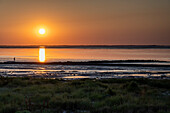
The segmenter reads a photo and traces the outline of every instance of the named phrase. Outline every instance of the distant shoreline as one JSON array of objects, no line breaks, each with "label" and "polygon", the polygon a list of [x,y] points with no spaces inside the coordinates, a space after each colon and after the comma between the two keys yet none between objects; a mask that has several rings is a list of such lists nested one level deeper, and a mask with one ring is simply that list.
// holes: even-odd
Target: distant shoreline
[{"label": "distant shoreline", "polygon": [[25,48],[38,48],[42,47],[49,48],[54,48],[61,49],[59,48],[63,49],[61,48],[72,49],[170,49],[170,45],[0,45],[0,48],[22,48],[20,49]]}]

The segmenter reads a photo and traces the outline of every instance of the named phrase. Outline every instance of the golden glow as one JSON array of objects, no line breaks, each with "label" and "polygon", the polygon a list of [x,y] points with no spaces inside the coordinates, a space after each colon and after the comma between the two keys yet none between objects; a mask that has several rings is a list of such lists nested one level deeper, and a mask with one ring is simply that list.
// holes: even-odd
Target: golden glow
[{"label": "golden glow", "polygon": [[39,61],[41,62],[45,62],[45,48],[39,48]]},{"label": "golden glow", "polygon": [[45,30],[46,29],[43,28],[39,29],[39,33],[43,35],[44,33],[45,35]]}]

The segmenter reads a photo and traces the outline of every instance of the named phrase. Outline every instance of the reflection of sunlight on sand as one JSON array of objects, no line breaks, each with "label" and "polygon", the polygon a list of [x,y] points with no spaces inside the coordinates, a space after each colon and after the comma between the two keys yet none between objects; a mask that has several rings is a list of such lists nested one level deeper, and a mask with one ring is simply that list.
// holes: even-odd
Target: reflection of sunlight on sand
[{"label": "reflection of sunlight on sand", "polygon": [[45,48],[39,48],[39,61],[41,62],[45,62]]}]

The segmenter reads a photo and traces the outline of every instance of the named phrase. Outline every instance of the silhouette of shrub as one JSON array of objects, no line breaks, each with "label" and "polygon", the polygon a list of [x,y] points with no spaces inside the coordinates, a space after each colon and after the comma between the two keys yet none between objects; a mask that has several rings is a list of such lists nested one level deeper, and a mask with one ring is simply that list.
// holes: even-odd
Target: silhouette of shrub
[{"label": "silhouette of shrub", "polygon": [[111,106],[115,106],[116,105],[117,106],[122,104],[127,101],[126,100],[126,99],[121,96],[114,96],[110,97],[106,99],[105,100],[105,105]]},{"label": "silhouette of shrub", "polygon": [[136,92],[134,91],[139,91],[140,89],[137,83],[133,81],[131,81],[127,87],[127,90],[129,91]]},{"label": "silhouette of shrub", "polygon": [[32,113],[30,111],[26,110],[22,111],[18,111],[15,113]]},{"label": "silhouette of shrub", "polygon": [[107,88],[106,93],[112,96],[117,94],[116,93],[116,92],[111,89],[112,88]]},{"label": "silhouette of shrub", "polygon": [[3,108],[0,109],[0,113],[15,113],[17,110],[17,106],[15,105],[7,104],[3,106],[0,106]]},{"label": "silhouette of shrub", "polygon": [[113,113],[113,109],[111,107],[107,106],[104,106],[98,109],[93,109],[89,112],[94,113]]}]

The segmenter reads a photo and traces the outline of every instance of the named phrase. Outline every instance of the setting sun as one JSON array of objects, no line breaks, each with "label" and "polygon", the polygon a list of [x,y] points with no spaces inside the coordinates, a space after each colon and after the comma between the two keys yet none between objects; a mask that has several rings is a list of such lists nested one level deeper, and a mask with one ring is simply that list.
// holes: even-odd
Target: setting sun
[{"label": "setting sun", "polygon": [[45,34],[45,29],[41,28],[40,30],[39,28],[39,33],[41,34]]}]

